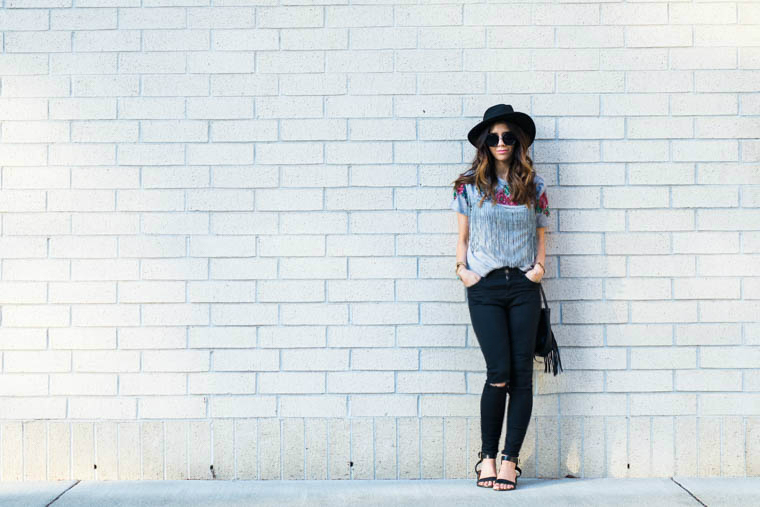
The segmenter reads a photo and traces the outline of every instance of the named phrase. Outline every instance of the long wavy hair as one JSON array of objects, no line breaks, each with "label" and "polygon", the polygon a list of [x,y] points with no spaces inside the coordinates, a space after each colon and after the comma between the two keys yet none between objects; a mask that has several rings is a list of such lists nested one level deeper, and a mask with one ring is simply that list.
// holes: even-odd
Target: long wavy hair
[{"label": "long wavy hair", "polygon": [[513,134],[517,137],[517,141],[513,147],[513,152],[510,162],[510,167],[507,181],[510,192],[509,196],[512,202],[533,207],[536,201],[535,172],[532,160],[528,154],[528,139],[525,133],[518,125],[508,121],[498,120],[489,124],[482,129],[476,140],[477,150],[470,168],[456,178],[453,183],[454,191],[464,184],[474,184],[483,196],[478,203],[480,207],[486,198],[492,200],[492,205],[496,205],[496,201],[494,188],[498,182],[496,171],[496,161],[485,142],[485,138],[496,123],[505,123]]}]

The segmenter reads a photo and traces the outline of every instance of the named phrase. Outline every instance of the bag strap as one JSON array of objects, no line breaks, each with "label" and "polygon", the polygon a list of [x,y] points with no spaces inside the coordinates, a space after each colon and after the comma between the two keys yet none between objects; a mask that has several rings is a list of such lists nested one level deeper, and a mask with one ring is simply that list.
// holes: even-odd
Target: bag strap
[{"label": "bag strap", "polygon": [[548,303],[543,289],[543,285],[539,282],[539,286],[541,295],[543,299],[543,305],[544,305],[542,309],[547,308],[548,308]]}]

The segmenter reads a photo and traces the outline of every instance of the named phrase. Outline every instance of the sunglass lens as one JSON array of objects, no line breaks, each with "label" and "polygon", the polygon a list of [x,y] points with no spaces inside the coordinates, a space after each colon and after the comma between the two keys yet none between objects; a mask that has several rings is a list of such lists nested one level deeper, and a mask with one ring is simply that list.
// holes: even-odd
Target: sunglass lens
[{"label": "sunglass lens", "polygon": [[[506,145],[510,146],[515,144],[517,140],[513,133],[508,132],[504,132],[502,135],[502,139]],[[499,137],[496,133],[489,133],[486,138],[486,145],[493,147],[498,145]]]}]

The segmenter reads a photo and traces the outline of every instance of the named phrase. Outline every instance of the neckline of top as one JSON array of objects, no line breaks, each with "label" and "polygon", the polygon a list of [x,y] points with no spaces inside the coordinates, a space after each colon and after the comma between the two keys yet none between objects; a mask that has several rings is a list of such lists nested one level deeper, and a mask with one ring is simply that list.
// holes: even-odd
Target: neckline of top
[{"label": "neckline of top", "polygon": [[[508,183],[507,180],[502,178],[497,175],[497,179],[499,183],[506,184]],[[536,173],[536,177],[534,179],[535,184],[537,185],[540,183],[539,178],[540,178]]]}]

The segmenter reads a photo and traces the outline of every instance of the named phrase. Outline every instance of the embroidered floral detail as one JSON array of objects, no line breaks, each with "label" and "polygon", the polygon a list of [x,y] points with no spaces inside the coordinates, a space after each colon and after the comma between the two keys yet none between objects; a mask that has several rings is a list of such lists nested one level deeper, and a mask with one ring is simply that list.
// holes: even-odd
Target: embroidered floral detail
[{"label": "embroidered floral detail", "polygon": [[506,186],[502,186],[495,194],[495,199],[498,204],[509,205],[518,205],[511,198],[511,197]]},{"label": "embroidered floral detail", "polygon": [[537,204],[536,208],[536,212],[539,214],[543,213],[546,216],[550,216],[550,214],[546,192],[544,192],[540,197]]},{"label": "embroidered floral detail", "polygon": [[454,199],[457,199],[458,195],[459,194],[463,195],[466,203],[469,208],[470,204],[470,203],[468,194],[465,187],[465,184],[460,184],[456,189],[453,194]]},{"label": "embroidered floral detail", "polygon": [[[504,205],[517,206],[518,204],[513,201],[507,185],[501,185],[495,193],[494,196],[497,203]],[[537,214],[543,214],[546,216],[550,216],[550,212],[546,192],[543,192],[539,198],[535,209]],[[459,195],[463,196],[468,206],[470,205],[469,196],[466,189],[465,184],[460,184],[453,192],[453,198],[456,199]]]}]

